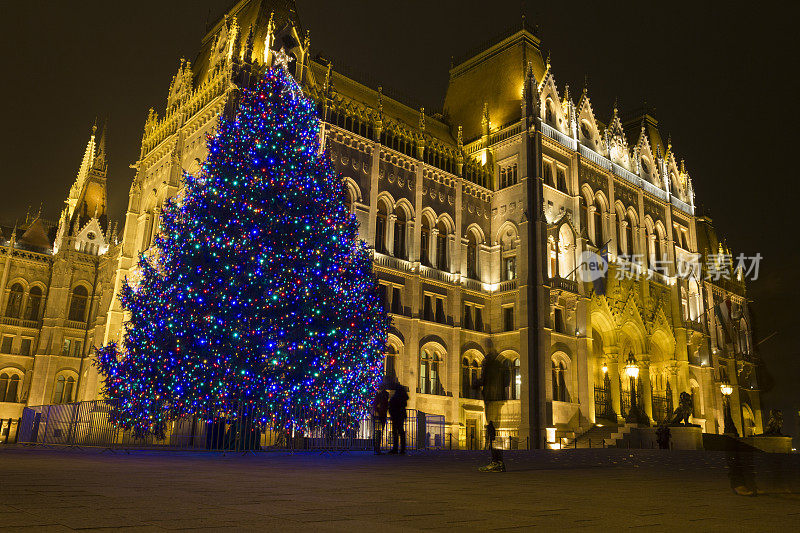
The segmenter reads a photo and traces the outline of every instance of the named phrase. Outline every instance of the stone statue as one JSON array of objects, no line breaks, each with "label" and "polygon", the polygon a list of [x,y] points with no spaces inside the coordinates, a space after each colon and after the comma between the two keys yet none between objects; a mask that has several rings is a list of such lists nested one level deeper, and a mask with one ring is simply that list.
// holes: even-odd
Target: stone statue
[{"label": "stone statue", "polygon": [[771,409],[769,415],[767,425],[763,434],[765,436],[782,436],[783,417],[781,409]]},{"label": "stone statue", "polygon": [[681,392],[679,399],[679,405],[675,410],[670,425],[680,425],[689,426],[689,418],[692,414],[693,410],[693,405],[692,396],[686,392]]}]

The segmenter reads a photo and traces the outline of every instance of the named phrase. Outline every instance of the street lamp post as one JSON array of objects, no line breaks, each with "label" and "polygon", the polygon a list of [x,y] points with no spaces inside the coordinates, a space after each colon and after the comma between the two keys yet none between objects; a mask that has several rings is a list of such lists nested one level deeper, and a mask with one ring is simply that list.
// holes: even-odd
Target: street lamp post
[{"label": "street lamp post", "polygon": [[730,435],[738,436],[738,432],[731,415],[730,396],[733,391],[733,387],[727,381],[723,381],[720,385],[720,389],[723,396],[724,406],[724,427],[723,434]]},{"label": "street lamp post", "polygon": [[631,400],[629,412],[626,418],[626,422],[631,423],[649,425],[649,419],[637,404],[637,397],[636,384],[639,373],[639,368],[636,359],[631,351],[625,366],[625,371],[630,380],[630,388]]}]

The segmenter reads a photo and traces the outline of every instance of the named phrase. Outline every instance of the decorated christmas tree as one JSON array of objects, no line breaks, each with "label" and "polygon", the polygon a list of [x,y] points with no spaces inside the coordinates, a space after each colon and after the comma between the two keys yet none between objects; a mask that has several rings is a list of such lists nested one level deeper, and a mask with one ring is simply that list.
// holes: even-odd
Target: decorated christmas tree
[{"label": "decorated christmas tree", "polygon": [[226,412],[234,401],[239,411],[225,416],[243,416],[274,429],[317,427],[329,420],[363,413],[380,379],[388,321],[371,267],[370,250],[357,236],[357,223],[346,206],[346,189],[342,177],[334,171],[319,146],[319,123],[312,104],[283,65],[268,70],[260,81],[241,93],[234,119],[222,117],[215,134],[208,139],[208,157],[197,174],[184,176],[185,189],[164,207],[160,234],[155,243],[155,251],[139,258],[136,281],[128,280],[120,293],[121,303],[129,315],[122,348],[112,343],[98,351],[97,363],[104,378],[105,395],[112,402],[112,419],[137,435],[160,434],[168,420],[194,415],[210,419]]}]

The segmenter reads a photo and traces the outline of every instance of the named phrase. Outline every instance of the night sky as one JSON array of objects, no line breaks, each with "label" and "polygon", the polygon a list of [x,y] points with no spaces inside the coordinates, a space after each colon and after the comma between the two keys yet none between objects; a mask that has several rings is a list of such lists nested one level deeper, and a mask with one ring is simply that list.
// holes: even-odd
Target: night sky
[{"label": "night sky", "polygon": [[[798,194],[792,162],[797,129],[795,70],[798,47],[795,15],[783,11],[788,4],[719,3],[720,7],[692,2],[527,2],[528,21],[539,25],[543,49],[551,51],[553,68],[560,91],[567,82],[577,98],[588,74],[591,101],[599,119],[607,122],[615,97],[622,113],[647,103],[655,107],[664,140],[671,134],[677,158],[685,158],[702,212],[710,216],[734,253],[763,254],[760,280],[750,284],[749,295],[758,328],[756,341],[778,332],[759,346],[775,384],[764,396],[769,406],[800,409],[800,347],[792,339],[800,301],[800,283],[792,277],[798,266],[795,230]],[[167,0],[52,2],[6,2],[2,35],[5,117],[0,133],[1,174],[0,221],[12,223],[43,203],[45,217],[56,219],[75,177],[94,118],[109,119],[109,189],[111,217],[122,220],[145,119],[151,105],[163,114],[169,83],[181,58],[194,59],[210,12],[213,20],[232,2],[228,0]],[[327,1],[297,0],[302,26],[311,30],[312,51],[359,70],[435,109],[442,106],[451,55],[458,56],[520,22],[521,1]]]}]

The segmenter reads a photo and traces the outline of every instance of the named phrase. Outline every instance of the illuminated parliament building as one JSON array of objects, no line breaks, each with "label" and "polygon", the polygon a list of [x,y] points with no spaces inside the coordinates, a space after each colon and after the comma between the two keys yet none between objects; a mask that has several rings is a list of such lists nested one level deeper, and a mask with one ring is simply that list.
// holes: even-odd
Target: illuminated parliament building
[{"label": "illuminated parliament building", "polygon": [[[649,112],[595,109],[587,90],[572,91],[556,82],[557,67],[543,57],[537,32],[522,23],[487,46],[452,62],[442,110],[417,107],[385,88],[336,69],[336,62],[315,55],[290,0],[240,0],[208,30],[194,61],[181,61],[161,104],[147,114],[125,214],[116,230],[106,206],[107,161],[103,131],[93,131],[58,221],[30,214],[19,226],[0,227],[0,419],[18,418],[24,406],[89,400],[102,396],[102,385],[92,362],[94,348],[120,339],[125,318],[116,296],[126,277],[134,277],[138,255],[149,250],[158,231],[161,206],[181,190],[183,173],[195,173],[206,154],[206,138],[237,93],[274,62],[275,52],[283,48],[292,58],[289,69],[318,108],[325,151],[348,185],[350,208],[360,224],[360,235],[374,248],[374,267],[393,321],[385,356],[386,381],[397,380],[409,389],[409,408],[445,416],[447,435],[462,447],[481,447],[485,424],[492,420],[507,445],[545,446],[555,434],[575,438],[623,423],[629,408],[632,381],[641,406],[653,424],[667,419],[684,391],[693,397],[693,421],[709,433],[722,433],[724,411],[720,383],[732,383],[731,414],[740,433],[761,433],[762,419],[751,331],[742,276],[707,280],[709,260],[729,252],[708,218],[696,212],[692,180],[675,146],[661,137],[657,121]],[[610,268],[604,285],[582,280],[579,267],[584,251],[606,252]],[[714,308],[725,301],[743,311],[724,319]],[[637,365],[638,379],[629,379],[625,366]]]}]

